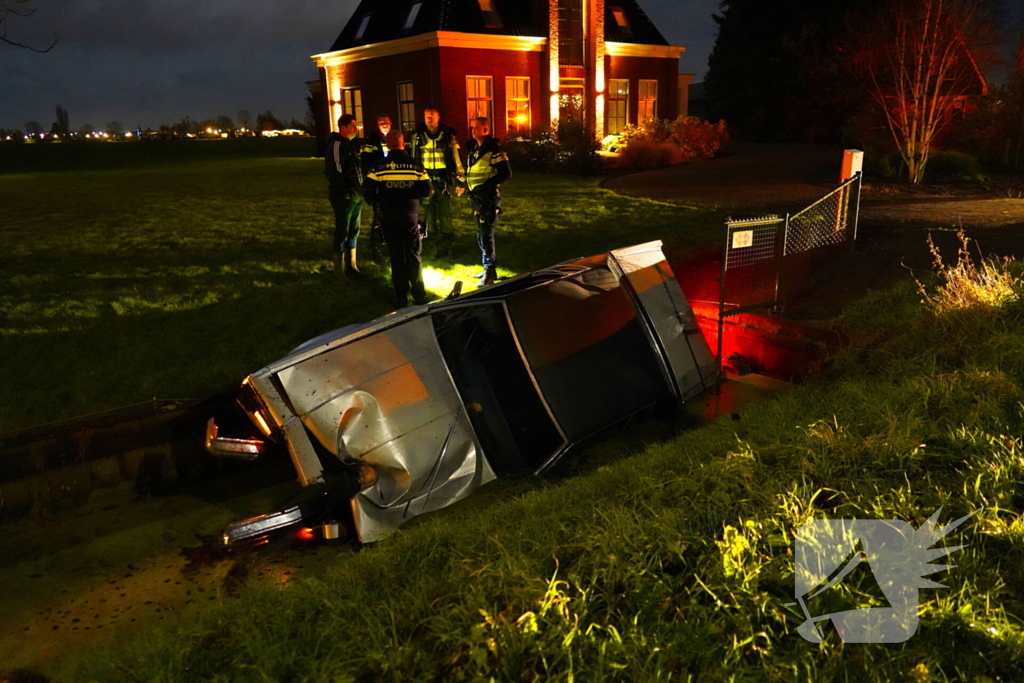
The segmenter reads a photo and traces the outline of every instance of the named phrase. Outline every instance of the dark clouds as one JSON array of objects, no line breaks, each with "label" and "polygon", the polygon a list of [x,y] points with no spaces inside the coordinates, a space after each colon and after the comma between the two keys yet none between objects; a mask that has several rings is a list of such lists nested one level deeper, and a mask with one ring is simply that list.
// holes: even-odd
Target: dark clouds
[{"label": "dark clouds", "polygon": [[[36,120],[49,129],[58,102],[68,108],[74,128],[89,122],[100,129],[114,119],[127,127],[154,127],[189,116],[193,119],[271,109],[281,118],[305,117],[305,82],[317,78],[310,56],[328,49],[358,3],[354,0],[36,0],[37,14],[11,25],[11,38],[46,45],[55,32],[60,40],[52,52],[41,55],[0,45],[0,127],[21,128],[27,120]],[[688,46],[680,64],[683,71],[703,77],[715,30],[709,15],[718,8],[718,0],[640,0],[642,5],[672,44]]]}]

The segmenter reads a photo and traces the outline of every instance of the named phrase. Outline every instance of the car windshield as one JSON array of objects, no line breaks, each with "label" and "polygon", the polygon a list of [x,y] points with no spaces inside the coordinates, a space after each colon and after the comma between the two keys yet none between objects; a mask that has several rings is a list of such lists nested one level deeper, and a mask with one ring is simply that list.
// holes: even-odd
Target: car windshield
[{"label": "car windshield", "polygon": [[544,406],[517,346],[502,305],[494,303],[437,311],[432,316],[438,343],[488,462],[499,475],[534,470],[549,460],[564,444],[564,440]]}]

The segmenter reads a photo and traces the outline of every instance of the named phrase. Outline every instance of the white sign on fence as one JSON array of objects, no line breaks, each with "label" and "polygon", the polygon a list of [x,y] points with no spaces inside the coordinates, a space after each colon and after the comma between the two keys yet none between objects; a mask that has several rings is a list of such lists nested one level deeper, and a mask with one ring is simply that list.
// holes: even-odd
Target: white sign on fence
[{"label": "white sign on fence", "polygon": [[754,242],[754,232],[752,229],[747,231],[740,231],[733,234],[732,249],[739,249],[752,247]]}]

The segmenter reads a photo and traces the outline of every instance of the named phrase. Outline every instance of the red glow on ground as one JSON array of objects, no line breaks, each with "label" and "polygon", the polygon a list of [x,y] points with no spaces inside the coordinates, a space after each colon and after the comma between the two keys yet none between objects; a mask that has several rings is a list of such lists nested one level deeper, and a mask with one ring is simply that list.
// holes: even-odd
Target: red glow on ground
[{"label": "red glow on ground", "polygon": [[312,541],[315,537],[315,533],[314,529],[310,528],[302,528],[298,530],[296,535],[299,540],[308,541]]}]

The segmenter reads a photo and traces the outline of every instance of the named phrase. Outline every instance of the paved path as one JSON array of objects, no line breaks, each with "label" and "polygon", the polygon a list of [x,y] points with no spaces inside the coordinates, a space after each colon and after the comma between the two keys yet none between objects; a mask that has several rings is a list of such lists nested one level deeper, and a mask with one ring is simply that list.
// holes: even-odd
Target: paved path
[{"label": "paved path", "polygon": [[[837,184],[843,149],[838,147],[780,144],[736,143],[731,154],[718,159],[691,162],[668,168],[617,177],[607,182],[607,188],[623,194],[677,203],[718,208],[738,216],[799,210],[826,193]],[[1024,224],[1024,198],[988,197],[940,197],[915,194],[887,194],[866,183],[862,201],[861,220],[865,225],[943,229],[956,228],[989,228]]]}]

